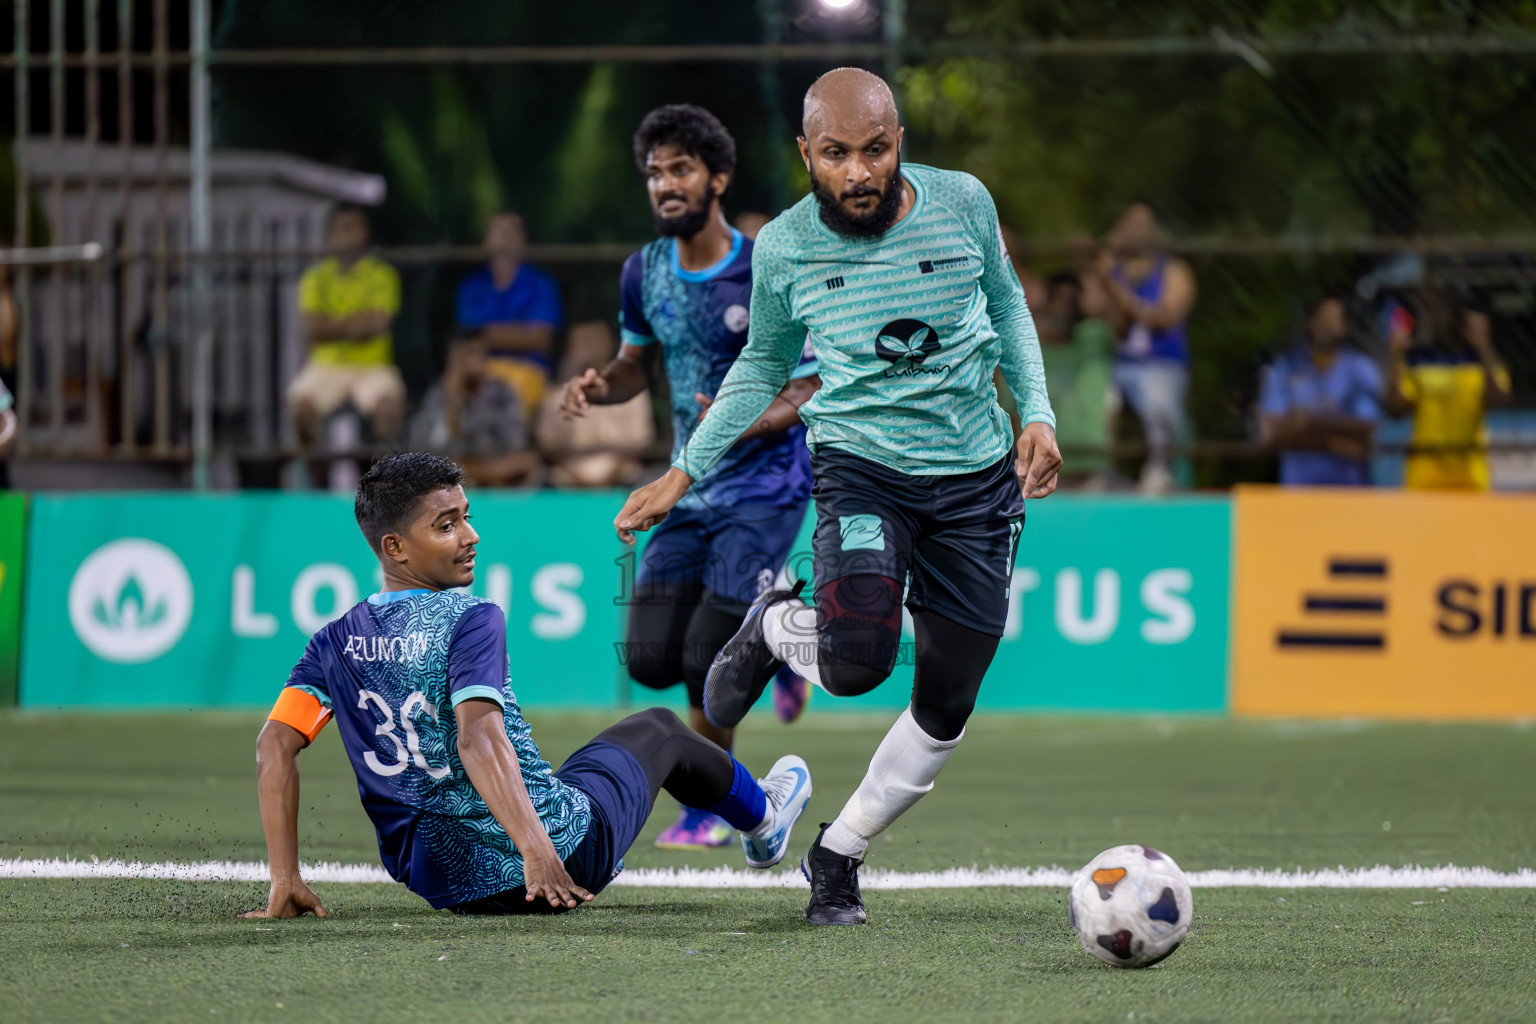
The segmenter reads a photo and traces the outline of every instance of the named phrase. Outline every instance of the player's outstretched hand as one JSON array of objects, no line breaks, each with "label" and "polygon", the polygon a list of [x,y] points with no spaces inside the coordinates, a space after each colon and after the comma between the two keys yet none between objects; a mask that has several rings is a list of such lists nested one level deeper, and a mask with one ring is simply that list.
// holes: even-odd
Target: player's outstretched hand
[{"label": "player's outstretched hand", "polygon": [[666,517],[692,484],[692,479],[680,470],[672,468],[663,477],[632,492],[614,522],[619,538],[627,544],[635,544],[635,532],[647,531]]},{"label": "player's outstretched hand", "polygon": [[315,893],[301,880],[290,882],[273,881],[269,894],[269,901],[266,908],[250,911],[240,916],[244,918],[294,918],[310,913],[322,918],[330,916]]},{"label": "player's outstretched hand", "polygon": [[595,368],[588,368],[583,374],[568,381],[564,387],[560,409],[560,415],[567,419],[585,417],[594,399],[599,400],[606,397],[609,391],[609,383]]},{"label": "player's outstretched hand", "polygon": [[554,907],[574,908],[581,902],[591,902],[594,898],[593,894],[574,883],[561,862],[551,849],[548,853],[525,858],[524,871],[526,899],[529,903],[544,898]]},{"label": "player's outstretched hand", "polygon": [[1059,450],[1053,428],[1044,423],[1034,422],[1025,425],[1018,439],[1015,469],[1025,498],[1044,498],[1056,489],[1063,460]]}]

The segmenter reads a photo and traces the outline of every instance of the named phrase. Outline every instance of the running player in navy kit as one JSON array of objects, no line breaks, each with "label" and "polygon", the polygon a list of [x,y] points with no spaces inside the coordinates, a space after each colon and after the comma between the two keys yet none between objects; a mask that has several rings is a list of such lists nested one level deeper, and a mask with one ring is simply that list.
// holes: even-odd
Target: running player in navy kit
[{"label": "running player in navy kit", "polygon": [[[633,680],[656,689],[687,684],[693,729],[729,751],[735,729],[715,727],[703,714],[704,679],[717,652],[739,629],[750,603],[783,565],[804,518],[811,485],[810,462],[798,409],[819,387],[815,359],[806,351],[759,422],[695,486],[646,544],[628,613],[625,665]],[[673,105],[652,110],[635,133],[632,151],[645,178],[658,233],[663,236],[626,260],[621,277],[623,347],[605,370],[591,369],[566,385],[563,410],[567,416],[583,416],[589,404],[624,403],[647,387],[643,361],[648,346],[659,344],[671,394],[675,457],[683,449],[747,341],[753,243],[727,224],[719,203],[734,171],[735,142],[713,114],[692,105]],[[686,805],[681,817],[656,840],[666,849],[720,846],[730,842],[730,827],[718,817]],[[776,679],[775,706],[786,721],[798,714],[806,698],[805,679],[786,668]]]},{"label": "running player in navy kit", "polygon": [[460,467],[434,454],[400,453],[381,460],[362,478],[357,491],[355,518],[383,568],[383,587],[314,635],[258,738],[258,786],[271,875],[268,905],[245,916],[288,917],[327,911],[300,876],[297,831],[299,800],[298,755],[335,716],[387,871],[434,907],[472,914],[559,912],[590,900],[620,871],[622,856],[640,831],[661,788],[689,806],[705,807],[739,829],[748,864],[766,868],[782,859],[792,828],[812,790],[803,760],[784,756],[760,782],[726,752],[692,732],[669,710],[655,708],[626,718],[571,755],[557,772],[542,758],[511,690],[504,615],[497,605],[462,592],[472,582],[479,535],[470,524]]}]

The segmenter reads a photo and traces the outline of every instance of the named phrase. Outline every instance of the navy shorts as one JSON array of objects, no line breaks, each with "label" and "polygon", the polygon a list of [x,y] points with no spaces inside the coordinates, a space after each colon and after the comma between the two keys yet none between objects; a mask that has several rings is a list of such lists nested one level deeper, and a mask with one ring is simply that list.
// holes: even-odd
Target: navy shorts
[{"label": "navy shorts", "polygon": [[653,808],[649,779],[639,760],[622,746],[607,741],[592,741],[574,752],[554,774],[563,782],[580,790],[588,796],[592,815],[587,835],[564,863],[574,882],[595,895],[619,872],[623,855],[637,839]]},{"label": "navy shorts", "polygon": [[915,611],[925,609],[979,632],[1001,637],[1006,623],[1013,567],[1024,519],[1024,503],[1011,452],[988,469],[965,474],[920,476],[903,473],[846,452],[823,448],[812,455],[817,520],[813,539],[814,579],[818,588],[835,579],[860,574],[875,574],[903,581],[910,575],[906,604]]},{"label": "navy shorts", "polygon": [[804,503],[785,508],[747,503],[725,509],[676,509],[652,531],[645,547],[636,582],[637,593],[643,594],[649,581],[695,583],[728,601],[748,605],[784,564],[805,516]]},{"label": "navy shorts", "polygon": [[[615,877],[621,866],[621,858],[638,836],[653,808],[649,782],[643,767],[631,752],[611,742],[593,741],[574,752],[554,774],[557,778],[587,795],[592,813],[587,835],[563,863],[573,882],[596,896]],[[568,908],[551,906],[546,900],[527,901],[525,888],[521,887],[446,908],[458,914],[485,915],[560,913]]]}]

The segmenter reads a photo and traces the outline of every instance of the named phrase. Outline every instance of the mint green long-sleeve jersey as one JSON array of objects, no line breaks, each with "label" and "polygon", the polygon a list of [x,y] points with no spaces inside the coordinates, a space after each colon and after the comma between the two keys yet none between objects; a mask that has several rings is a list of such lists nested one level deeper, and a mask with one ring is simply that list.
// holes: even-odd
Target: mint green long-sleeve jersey
[{"label": "mint green long-sleeve jersey", "polygon": [[1035,327],[1003,242],[994,203],[984,186],[970,174],[908,164],[901,171],[916,195],[909,213],[878,239],[849,239],[836,234],[821,221],[816,199],[809,195],[763,228],[754,249],[749,341],[725,378],[714,404],[673,465],[698,480],[767,409],[796,368],[808,340],[818,362],[822,386],[800,410],[810,447],[842,450],[914,476],[969,473],[995,464],[1013,445],[1009,419],[998,403],[992,375],[998,366],[1017,400],[1021,421],[1054,424]]}]

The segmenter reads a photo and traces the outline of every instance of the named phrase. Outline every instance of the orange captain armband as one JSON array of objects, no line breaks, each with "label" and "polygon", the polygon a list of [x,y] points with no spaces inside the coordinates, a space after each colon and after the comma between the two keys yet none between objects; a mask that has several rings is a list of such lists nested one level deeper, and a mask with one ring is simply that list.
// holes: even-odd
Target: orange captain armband
[{"label": "orange captain armband", "polygon": [[268,717],[268,721],[276,721],[291,727],[305,736],[308,742],[313,742],[332,716],[331,710],[325,707],[313,694],[292,686],[284,688]]}]

